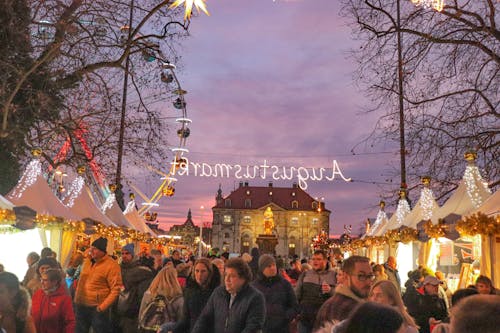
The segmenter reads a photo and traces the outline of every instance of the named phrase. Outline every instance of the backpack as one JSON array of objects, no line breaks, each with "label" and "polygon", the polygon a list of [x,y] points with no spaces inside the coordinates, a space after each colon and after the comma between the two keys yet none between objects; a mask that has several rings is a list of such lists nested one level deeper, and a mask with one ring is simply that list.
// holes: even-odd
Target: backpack
[{"label": "backpack", "polygon": [[169,306],[175,299],[170,302],[162,295],[157,295],[147,304],[144,310],[140,315],[139,320],[139,332],[157,332],[161,325],[167,322],[177,321],[170,313]]}]

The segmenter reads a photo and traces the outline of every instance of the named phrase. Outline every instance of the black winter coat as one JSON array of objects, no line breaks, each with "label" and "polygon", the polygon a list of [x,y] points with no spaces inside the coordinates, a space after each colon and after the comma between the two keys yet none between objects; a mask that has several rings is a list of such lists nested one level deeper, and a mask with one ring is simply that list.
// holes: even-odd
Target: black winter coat
[{"label": "black winter coat", "polygon": [[184,300],[182,317],[178,322],[174,330],[174,333],[189,333],[194,327],[195,323],[202,311],[212,293],[216,287],[220,286],[220,273],[214,265],[214,271],[210,279],[209,285],[206,289],[202,288],[190,275],[187,280],[186,286],[183,293]]},{"label": "black winter coat", "polygon": [[266,304],[266,319],[264,325],[263,333],[289,333],[288,326],[290,322],[298,313],[298,303],[291,284],[279,275],[269,278],[267,278],[259,274],[258,278],[251,284],[264,295]]},{"label": "black winter coat", "polygon": [[416,289],[416,293],[407,299],[405,304],[409,313],[420,327],[419,332],[422,333],[430,333],[429,318],[433,317],[437,320],[443,320],[448,316],[445,301],[437,295],[431,295],[425,294],[423,287],[420,288]]},{"label": "black winter coat", "polygon": [[208,332],[221,333],[256,333],[261,331],[263,327],[265,319],[265,299],[261,292],[247,283],[236,296],[230,309],[229,307],[230,299],[230,295],[222,285],[214,290],[202,312],[195,324],[195,326],[191,333],[204,333]]}]

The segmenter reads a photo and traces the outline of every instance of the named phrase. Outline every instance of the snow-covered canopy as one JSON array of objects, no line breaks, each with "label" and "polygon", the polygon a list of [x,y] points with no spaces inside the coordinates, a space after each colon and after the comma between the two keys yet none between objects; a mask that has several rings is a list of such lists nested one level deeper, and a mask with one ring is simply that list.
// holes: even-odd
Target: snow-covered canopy
[{"label": "snow-covered canopy", "polygon": [[39,214],[61,217],[70,220],[79,220],[79,217],[70,211],[55,195],[52,191],[42,175],[40,160],[34,159],[28,165],[20,180],[16,186],[6,197],[16,206],[27,206],[34,210]]}]

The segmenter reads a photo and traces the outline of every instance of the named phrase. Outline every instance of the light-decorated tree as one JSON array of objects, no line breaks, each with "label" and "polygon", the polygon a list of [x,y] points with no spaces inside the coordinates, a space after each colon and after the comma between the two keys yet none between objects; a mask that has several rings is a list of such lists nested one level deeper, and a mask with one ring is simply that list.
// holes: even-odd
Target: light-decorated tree
[{"label": "light-decorated tree", "polygon": [[[447,0],[441,12],[422,6],[417,6],[409,0],[343,0],[342,15],[350,21],[355,38],[362,40],[362,46],[352,52],[358,64],[356,78],[365,93],[373,102],[367,112],[375,112],[381,115],[372,133],[366,142],[400,142],[397,40],[396,36],[398,30],[397,9],[399,5],[403,78],[404,117],[408,184],[410,189],[418,185],[420,176],[430,174],[434,180],[433,185],[438,199],[443,198],[455,189],[464,172],[463,153],[472,148],[478,152],[478,163],[484,176],[493,188],[500,183],[499,163],[500,131],[499,123],[500,53],[499,6],[496,0],[459,1]],[[393,190],[384,189],[386,193],[397,193],[394,189],[401,184],[395,182]],[[400,173],[399,168],[395,167],[394,176]]]}]

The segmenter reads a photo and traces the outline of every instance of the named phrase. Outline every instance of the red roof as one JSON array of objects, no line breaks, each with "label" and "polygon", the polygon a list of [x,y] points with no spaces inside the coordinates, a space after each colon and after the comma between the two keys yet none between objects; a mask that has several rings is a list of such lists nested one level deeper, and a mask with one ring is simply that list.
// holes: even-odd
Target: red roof
[{"label": "red roof", "polygon": [[[260,208],[272,203],[286,210],[308,211],[316,211],[317,209],[313,208],[313,202],[318,202],[316,200],[303,190],[295,185],[292,187],[276,187],[272,186],[262,187],[244,185],[240,185],[240,187],[233,191],[221,201],[216,204],[213,208],[249,209],[249,208],[254,209]],[[298,204],[297,208],[292,208],[292,202],[297,200]],[[230,207],[226,206],[225,201],[230,198],[231,203]],[[251,206],[249,207],[245,205],[246,199],[250,199]],[[321,205],[323,211],[330,212],[324,208],[324,204],[322,201]]]}]

